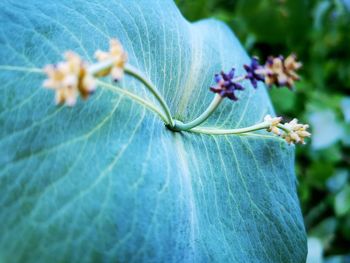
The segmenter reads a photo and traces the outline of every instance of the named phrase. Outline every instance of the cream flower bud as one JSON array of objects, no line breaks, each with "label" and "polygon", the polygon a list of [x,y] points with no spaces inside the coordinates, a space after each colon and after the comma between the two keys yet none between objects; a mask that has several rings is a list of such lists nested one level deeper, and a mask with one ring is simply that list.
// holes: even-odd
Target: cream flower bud
[{"label": "cream flower bud", "polygon": [[106,76],[110,74],[114,80],[119,80],[123,77],[124,73],[124,67],[127,60],[127,55],[119,41],[115,39],[111,39],[110,42],[110,47],[108,52],[106,52],[99,50],[96,51],[95,54],[96,59],[101,62],[108,60],[109,60],[113,61],[113,65],[105,70],[101,72],[99,72],[98,76]]},{"label": "cream flower bud", "polygon": [[282,117],[271,117],[271,115],[266,115],[264,119],[264,121],[268,123],[270,125],[267,129],[268,132],[271,132],[277,135],[280,135],[281,133],[277,126],[282,121]]}]

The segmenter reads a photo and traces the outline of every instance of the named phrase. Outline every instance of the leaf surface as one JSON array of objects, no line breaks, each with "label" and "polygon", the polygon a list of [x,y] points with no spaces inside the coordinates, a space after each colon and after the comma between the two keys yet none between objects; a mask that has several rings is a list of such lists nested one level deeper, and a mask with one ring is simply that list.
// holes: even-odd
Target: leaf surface
[{"label": "leaf surface", "polygon": [[[214,136],[172,132],[166,129],[158,117],[138,104],[110,89],[100,88],[88,102],[79,102],[74,108],[56,107],[53,102],[53,93],[41,88],[43,76],[39,74],[1,70],[0,76],[1,85],[0,110],[0,262],[304,262],[306,257],[306,236],[296,191],[296,181],[294,171],[294,148],[280,140],[264,134],[253,136]],[[59,61],[64,50],[73,50],[92,62],[95,49],[107,49],[109,38],[118,37],[128,52],[129,61],[153,81],[164,96],[175,117],[184,121],[194,118],[206,108],[213,96],[208,90],[215,72],[237,67],[238,73],[243,73],[241,64],[249,62],[249,58],[232,32],[220,22],[207,20],[191,24],[184,19],[173,2],[169,0],[90,0],[59,1],[47,0],[18,1],[4,0],[0,4],[0,65],[38,67]],[[255,90],[248,85],[237,103],[226,101],[205,125],[224,127],[241,127],[259,122],[267,113],[274,113],[264,85]],[[142,85],[128,76],[119,85],[152,101]]]}]

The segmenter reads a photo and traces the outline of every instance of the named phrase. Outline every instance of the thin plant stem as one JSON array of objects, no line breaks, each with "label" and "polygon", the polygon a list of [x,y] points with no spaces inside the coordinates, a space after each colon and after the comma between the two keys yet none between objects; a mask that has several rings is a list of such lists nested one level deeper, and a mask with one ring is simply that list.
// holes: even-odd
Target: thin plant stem
[{"label": "thin plant stem", "polygon": [[160,110],[152,103],[140,97],[129,91],[118,87],[106,82],[98,80],[97,83],[101,86],[114,92],[116,92],[124,95],[128,97],[142,106],[152,111],[159,116],[162,120],[162,121],[166,123],[167,121],[167,117],[163,114],[161,110]]},{"label": "thin plant stem", "polygon": [[174,121],[173,119],[169,108],[163,97],[152,82],[145,77],[141,72],[132,66],[130,65],[126,65],[124,71],[125,69],[125,73],[134,77],[144,84],[148,90],[152,93],[159,103],[163,110],[165,114],[166,118],[166,125],[173,127],[174,125]]},{"label": "thin plant stem", "polygon": [[88,72],[93,75],[96,76],[100,75],[99,74],[99,73],[111,68],[115,62],[115,60],[113,59],[109,59],[104,61],[103,61],[93,64],[90,65],[88,69]]},{"label": "thin plant stem", "polygon": [[214,97],[214,98],[208,108],[199,116],[195,119],[190,122],[186,123],[183,123],[177,120],[175,120],[173,129],[176,131],[186,131],[191,129],[199,125],[208,119],[208,118],[217,108],[220,104],[223,99],[223,97],[218,94],[217,93]]},{"label": "thin plant stem", "polygon": [[270,123],[266,122],[263,122],[250,126],[242,128],[232,129],[221,129],[206,127],[198,127],[192,128],[192,129],[188,131],[190,132],[213,135],[227,135],[240,134],[247,133],[259,130],[266,129],[270,127]]},{"label": "thin plant stem", "polygon": [[[164,112],[166,117],[165,123],[168,125],[173,126],[173,119],[168,106],[163,97],[152,82],[148,79],[137,69],[131,65],[127,64],[126,66],[125,64],[124,72],[129,75],[139,80],[139,81],[145,85],[145,86],[151,93],[156,99],[158,101]],[[89,73],[93,74],[98,76],[98,73],[103,71],[111,67],[115,61],[112,59],[104,61],[91,65],[89,68]]]},{"label": "thin plant stem", "polygon": [[232,81],[235,82],[240,82],[246,79],[246,75],[243,75],[239,76],[233,79]]}]

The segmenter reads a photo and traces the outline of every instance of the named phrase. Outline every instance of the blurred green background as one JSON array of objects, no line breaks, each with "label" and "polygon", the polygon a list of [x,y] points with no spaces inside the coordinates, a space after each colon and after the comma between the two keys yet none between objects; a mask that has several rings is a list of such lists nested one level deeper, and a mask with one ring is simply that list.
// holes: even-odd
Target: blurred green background
[{"label": "blurred green background", "polygon": [[175,0],[186,18],[192,21],[204,18],[215,17],[227,23],[237,35],[250,54],[259,56],[262,60],[269,55],[288,54],[294,51],[305,66],[301,69],[302,80],[296,86],[296,91],[292,93],[285,89],[271,89],[270,94],[278,114],[288,119],[295,117],[311,125],[313,135],[310,143],[297,149],[297,163],[296,168],[299,184],[299,195],[309,239],[309,251],[308,262],[325,262],[329,263],[350,262],[350,0],[246,0]]}]

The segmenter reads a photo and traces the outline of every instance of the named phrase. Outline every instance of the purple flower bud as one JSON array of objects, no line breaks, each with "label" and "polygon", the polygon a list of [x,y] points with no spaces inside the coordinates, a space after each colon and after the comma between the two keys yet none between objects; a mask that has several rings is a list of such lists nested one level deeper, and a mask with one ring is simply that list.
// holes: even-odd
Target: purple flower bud
[{"label": "purple flower bud", "polygon": [[210,88],[211,91],[218,94],[223,97],[226,97],[230,99],[235,101],[238,100],[238,99],[235,94],[236,89],[237,90],[244,90],[244,87],[240,84],[234,80],[235,69],[233,68],[227,73],[223,72],[223,71],[219,74],[215,75],[214,79],[217,84],[216,86]]},{"label": "purple flower bud", "polygon": [[257,70],[261,70],[263,67],[259,64],[259,60],[257,57],[253,57],[250,65],[244,65],[244,68],[247,73],[245,78],[250,80],[250,81],[254,88],[257,88],[257,82],[260,81],[264,82],[265,79],[264,75],[256,73]]}]

